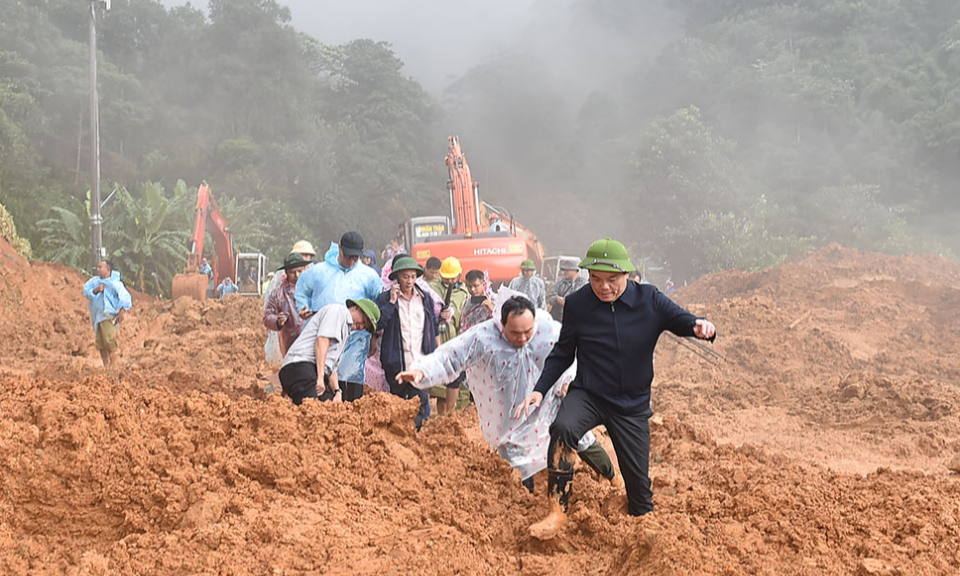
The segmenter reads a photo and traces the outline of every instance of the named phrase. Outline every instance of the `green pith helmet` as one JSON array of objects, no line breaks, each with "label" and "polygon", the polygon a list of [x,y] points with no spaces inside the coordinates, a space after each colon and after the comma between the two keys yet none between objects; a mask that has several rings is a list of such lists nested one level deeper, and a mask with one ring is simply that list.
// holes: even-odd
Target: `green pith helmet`
[{"label": "green pith helmet", "polygon": [[378,307],[373,301],[363,298],[365,299],[349,300],[346,301],[347,308],[354,305],[361,309],[361,310],[366,316],[369,322],[368,331],[375,334],[377,330],[377,324],[380,318],[380,311]]},{"label": "green pith helmet", "polygon": [[411,257],[406,256],[398,259],[397,260],[391,272],[388,277],[391,281],[396,281],[397,276],[400,271],[409,270],[413,270],[417,272],[417,277],[422,276],[424,272],[422,267]]},{"label": "green pith helmet", "polygon": [[526,259],[521,263],[520,268],[522,270],[531,270],[536,271],[536,266],[532,260],[533,259]]},{"label": "green pith helmet", "polygon": [[304,260],[301,253],[292,252],[285,257],[283,265],[277,270],[289,270],[294,268],[305,267],[311,263]]},{"label": "green pith helmet", "polygon": [[604,272],[623,273],[631,272],[636,270],[635,266],[630,262],[628,252],[622,243],[610,238],[605,238],[594,242],[589,248],[585,257],[578,266],[585,269]]}]

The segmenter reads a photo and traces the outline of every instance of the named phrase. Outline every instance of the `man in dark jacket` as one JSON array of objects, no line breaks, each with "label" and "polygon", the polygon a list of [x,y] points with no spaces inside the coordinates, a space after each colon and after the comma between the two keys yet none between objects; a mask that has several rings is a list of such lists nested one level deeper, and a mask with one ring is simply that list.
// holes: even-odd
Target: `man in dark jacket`
[{"label": "man in dark jacket", "polygon": [[429,391],[419,389],[408,383],[397,383],[396,376],[421,357],[434,351],[437,346],[438,319],[431,296],[416,284],[417,278],[423,274],[423,270],[413,258],[405,256],[396,260],[389,277],[394,283],[390,290],[380,294],[376,301],[381,313],[379,324],[383,330],[383,336],[380,342],[380,358],[386,380],[390,384],[391,393],[405,399],[420,397],[420,409],[414,419],[418,431],[430,414]]},{"label": "man in dark jacket", "polygon": [[661,332],[668,330],[679,336],[690,336],[713,341],[716,330],[711,321],[693,316],[652,286],[628,281],[627,274],[635,269],[624,246],[608,238],[593,243],[579,266],[590,272],[590,290],[580,290],[568,296],[565,303],[564,318],[558,341],[548,357],[535,389],[518,407],[516,417],[539,407],[543,398],[560,375],[577,359],[577,373],[550,429],[550,442],[548,450],[550,513],[547,518],[529,528],[532,536],[543,539],[555,536],[564,525],[573,475],[573,453],[582,434],[598,425],[604,425],[610,435],[625,483],[630,515],[641,515],[653,510],[651,483],[648,475],[650,402],[654,349]]}]

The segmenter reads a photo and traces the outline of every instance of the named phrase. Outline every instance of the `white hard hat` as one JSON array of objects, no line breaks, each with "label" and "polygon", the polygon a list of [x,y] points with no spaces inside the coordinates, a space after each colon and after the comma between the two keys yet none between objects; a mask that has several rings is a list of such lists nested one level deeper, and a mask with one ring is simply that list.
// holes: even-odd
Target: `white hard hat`
[{"label": "white hard hat", "polygon": [[296,253],[303,254],[308,254],[312,256],[316,256],[317,255],[311,243],[305,240],[301,240],[296,242],[291,251]]}]

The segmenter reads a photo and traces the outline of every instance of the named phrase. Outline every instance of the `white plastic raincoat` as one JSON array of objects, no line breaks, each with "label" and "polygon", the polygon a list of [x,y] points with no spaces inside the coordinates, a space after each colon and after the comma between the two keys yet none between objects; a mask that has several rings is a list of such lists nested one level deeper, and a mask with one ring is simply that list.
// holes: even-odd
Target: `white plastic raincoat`
[{"label": "white plastic raincoat", "polygon": [[[537,310],[535,334],[524,347],[515,347],[504,338],[499,318],[502,302],[517,293],[507,289],[500,289],[493,319],[480,323],[441,346],[433,353],[417,361],[410,369],[423,371],[425,377],[417,386],[422,389],[454,380],[464,369],[478,408],[481,429],[484,440],[526,478],[546,468],[550,426],[560,408],[562,385],[572,380],[576,372],[575,364],[566,371],[544,399],[540,407],[526,418],[514,419],[513,413],[524,398],[532,392],[543,368],[543,363],[559,337],[560,325],[544,311]],[[579,441],[578,450],[584,450],[595,442],[593,434],[589,432]]]}]

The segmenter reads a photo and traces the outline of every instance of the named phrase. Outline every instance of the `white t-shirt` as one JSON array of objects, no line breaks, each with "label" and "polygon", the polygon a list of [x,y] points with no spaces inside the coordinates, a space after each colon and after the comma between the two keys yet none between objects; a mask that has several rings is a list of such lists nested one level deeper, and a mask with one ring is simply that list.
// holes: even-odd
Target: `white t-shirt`
[{"label": "white t-shirt", "polygon": [[325,374],[329,375],[336,369],[353,325],[352,317],[347,307],[341,304],[331,304],[322,308],[312,317],[304,325],[300,334],[288,351],[283,361],[283,366],[297,362],[307,362],[316,363],[316,342],[318,337],[324,337],[330,340],[325,363]]}]

